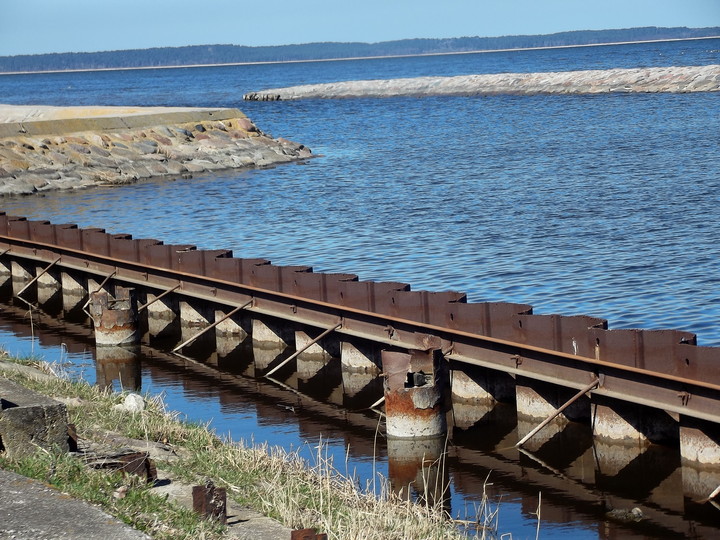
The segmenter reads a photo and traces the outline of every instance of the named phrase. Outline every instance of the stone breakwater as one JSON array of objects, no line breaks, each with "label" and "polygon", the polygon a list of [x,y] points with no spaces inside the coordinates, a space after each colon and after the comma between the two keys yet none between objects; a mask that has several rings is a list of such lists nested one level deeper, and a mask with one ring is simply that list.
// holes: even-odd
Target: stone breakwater
[{"label": "stone breakwater", "polygon": [[224,169],[259,168],[309,158],[312,152],[302,145],[280,138],[274,139],[261,131],[238,109],[184,109],[164,108],[144,109],[25,107],[0,106],[0,195],[33,193],[57,189],[74,189],[100,185],[132,183],[140,179],[161,176],[185,176]]},{"label": "stone breakwater", "polygon": [[711,92],[720,90],[720,65],[704,66],[597,70],[533,73],[509,73],[472,75],[448,77],[425,77],[401,79],[352,81],[297,86],[253,92],[245,95],[244,100],[261,101],[290,100],[316,98],[345,98],[446,95],[555,94],[645,93],[670,92],[674,93],[693,92]]}]

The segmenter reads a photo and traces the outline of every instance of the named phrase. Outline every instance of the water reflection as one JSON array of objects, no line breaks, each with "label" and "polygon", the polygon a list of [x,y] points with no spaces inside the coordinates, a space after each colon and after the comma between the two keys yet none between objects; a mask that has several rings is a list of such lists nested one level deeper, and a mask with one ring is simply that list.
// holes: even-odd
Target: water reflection
[{"label": "water reflection", "polygon": [[[541,532],[554,538],[654,538],[660,536],[712,537],[720,532],[717,526],[720,510],[690,494],[693,481],[701,493],[711,483],[720,484],[720,478],[707,472],[690,477],[683,472],[677,450],[655,445],[644,448],[606,446],[593,439],[588,426],[572,423],[562,430],[549,430],[522,450],[513,447],[524,428],[518,425],[514,406],[502,404],[463,413],[458,407],[450,439],[419,441],[384,440],[384,429],[376,414],[365,409],[382,395],[382,387],[366,376],[360,383],[348,382],[334,362],[305,360],[298,372],[290,367],[276,372],[277,383],[260,377],[267,368],[289,353],[288,348],[264,349],[246,339],[240,346],[215,348],[213,337],[205,336],[183,349],[181,356],[167,353],[180,339],[151,339],[148,334],[139,349],[107,347],[94,351],[88,317],[63,312],[56,318],[34,309],[30,327],[30,311],[25,303],[3,304],[0,316],[0,337],[9,349],[23,352],[20,345],[33,341],[35,352],[41,352],[48,359],[69,362],[68,371],[104,387],[132,389],[164,394],[167,405],[195,421],[209,422],[220,434],[304,449],[304,456],[312,462],[316,441],[326,442],[337,469],[355,475],[363,485],[378,472],[389,478],[391,489],[415,500],[432,504],[455,516],[475,515],[477,505],[487,495],[491,507],[499,503],[499,532],[512,532],[516,536],[534,536],[538,503],[541,499]],[[635,522],[631,510],[640,507],[644,518]],[[347,396],[343,389],[353,388]]]}]

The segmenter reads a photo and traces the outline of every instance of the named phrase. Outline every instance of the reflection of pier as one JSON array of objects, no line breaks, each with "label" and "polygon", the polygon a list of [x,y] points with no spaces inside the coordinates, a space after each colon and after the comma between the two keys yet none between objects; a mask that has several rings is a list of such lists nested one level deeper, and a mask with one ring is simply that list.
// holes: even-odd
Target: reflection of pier
[{"label": "reflection of pier", "polygon": [[[324,424],[315,424],[301,412],[293,415],[303,433],[322,432],[327,424],[375,433],[377,419],[351,410],[367,409],[385,399],[387,437],[398,439],[444,439],[448,430],[453,448],[469,433],[481,433],[489,456],[511,454],[513,463],[531,462],[533,467],[567,479],[577,472],[580,486],[593,485],[586,499],[598,501],[597,489],[618,493],[639,471],[654,470],[647,483],[637,482],[613,508],[641,500],[677,516],[713,492],[720,482],[720,349],[695,346],[695,335],[678,331],[607,330],[607,321],[585,316],[533,315],[531,306],[497,303],[467,303],[463,293],[412,291],[407,284],[363,282],[348,274],[318,274],[306,267],[280,267],[259,259],[235,259],[227,250],[199,251],[192,246],[169,246],[155,240],[139,240],[98,230],[24,220],[0,214],[0,281],[6,292],[62,318],[83,317],[90,296],[103,298],[98,314],[111,311],[129,295],[136,299],[138,332],[146,354],[154,347],[174,353],[153,353],[149,364],[182,365],[184,372],[256,395],[256,409],[270,419],[282,414],[276,402],[267,403],[267,395],[287,400],[288,390],[302,406],[294,409],[321,415]],[[98,380],[107,385],[118,379],[127,387],[138,388],[140,371],[132,349],[104,346],[96,361]],[[410,463],[433,463],[438,452],[432,444],[415,456],[402,443],[388,443],[392,471],[404,471],[395,489],[412,482],[416,494],[424,490],[409,471]],[[662,452],[659,445],[674,449],[675,461],[649,466]],[[255,380],[271,376],[278,383]],[[548,425],[535,432],[543,419]]]},{"label": "reflection of pier", "polygon": [[[501,403],[487,409],[485,415],[472,426],[454,427],[444,467],[456,491],[479,501],[489,474],[487,490],[493,500],[520,501],[525,515],[531,520],[536,509],[538,493],[542,491],[544,523],[598,522],[598,537],[653,537],[696,534],[700,537],[712,537],[719,530],[713,526],[720,511],[708,504],[700,504],[683,493],[679,452],[654,444],[643,451],[615,445],[603,446],[593,441],[589,427],[571,422],[566,429],[537,442],[529,449],[517,450],[518,428],[515,408]],[[199,361],[166,353],[144,344],[133,362],[110,363],[96,362],[97,383],[108,386],[130,379],[141,370],[153,380],[182,386],[184,391],[200,398],[218,399],[222,410],[230,413],[249,409],[255,411],[259,422],[266,425],[295,425],[302,438],[314,440],[332,435],[343,440],[353,459],[385,461],[390,451],[399,457],[389,466],[388,473],[394,489],[401,490],[414,498],[420,498],[424,492],[420,463],[434,456],[432,451],[396,452],[381,440],[374,445],[377,422],[375,415],[319,400],[343,378],[335,372],[327,381],[320,380],[299,390],[302,383],[291,370],[279,373],[279,383],[251,377],[255,372],[251,342],[227,356],[220,356],[213,349],[203,349]],[[66,347],[70,353],[91,354],[93,338],[88,322],[61,320],[34,312],[34,337],[45,347]],[[18,335],[30,336],[26,308],[3,305],[1,323]],[[637,523],[623,523],[605,515],[612,509],[630,509],[639,505],[647,519]],[[365,403],[372,402],[383,393],[380,387],[375,387],[375,391],[365,396]],[[432,484],[429,493],[435,495],[440,486]]]}]

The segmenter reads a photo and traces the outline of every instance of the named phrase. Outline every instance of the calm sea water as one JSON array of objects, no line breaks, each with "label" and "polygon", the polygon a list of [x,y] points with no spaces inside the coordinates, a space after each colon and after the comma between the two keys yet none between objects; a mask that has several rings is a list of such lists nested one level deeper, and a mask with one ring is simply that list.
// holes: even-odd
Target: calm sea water
[{"label": "calm sea water", "polygon": [[[236,256],[268,258],[277,264],[308,264],[318,271],[355,272],[363,279],[402,281],[416,289],[464,291],[470,299],[532,303],[536,313],[584,314],[607,318],[611,328],[674,328],[697,332],[699,345],[720,345],[720,94],[558,96],[442,97],[243,103],[243,93],[270,87],[339,80],[495,72],[534,71],[720,63],[720,40],[396,59],[163,70],[0,76],[0,103],[65,105],[159,105],[240,107],[265,131],[306,144],[321,156],[306,163],[265,170],[141,182],[137,185],[0,200],[1,210],[38,219],[89,226],[205,248],[232,248]],[[225,433],[236,421],[207,397],[203,407]],[[556,535],[595,537],[580,522],[553,530]],[[534,536],[532,519],[526,515],[508,526],[518,534]],[[197,410],[188,396],[173,396],[172,384],[167,385],[173,407]]]}]

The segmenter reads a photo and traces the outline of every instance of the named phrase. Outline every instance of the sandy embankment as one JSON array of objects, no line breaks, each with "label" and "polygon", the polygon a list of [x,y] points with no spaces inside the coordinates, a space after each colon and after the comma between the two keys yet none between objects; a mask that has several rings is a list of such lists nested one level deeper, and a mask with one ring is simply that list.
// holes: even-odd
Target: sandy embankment
[{"label": "sandy embankment", "polygon": [[401,79],[350,81],[279,88],[249,93],[244,96],[244,100],[263,101],[288,100],[316,98],[345,98],[446,95],[553,94],[647,93],[669,92],[674,93],[720,91],[720,65],[703,66],[621,69],[534,73],[511,73],[472,75],[448,77],[425,77]]},{"label": "sandy embankment", "polygon": [[302,145],[283,139],[274,139],[260,131],[241,111],[234,109],[111,107],[65,107],[0,105],[0,194],[27,194],[55,189],[73,189],[106,184],[123,184],[155,176],[183,176],[224,169],[264,167],[311,157],[311,151]]}]

